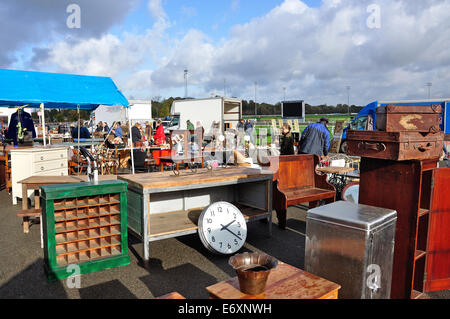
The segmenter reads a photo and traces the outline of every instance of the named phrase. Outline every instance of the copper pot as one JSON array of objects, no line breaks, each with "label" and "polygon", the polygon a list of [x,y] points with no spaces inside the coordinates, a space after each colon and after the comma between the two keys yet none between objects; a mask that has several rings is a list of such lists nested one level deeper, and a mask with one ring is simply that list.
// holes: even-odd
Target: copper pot
[{"label": "copper pot", "polygon": [[241,292],[251,295],[256,295],[262,293],[266,286],[268,277],[271,270],[277,267],[278,261],[274,257],[261,253],[246,253],[238,254],[229,259],[229,263],[236,271],[238,278]]}]

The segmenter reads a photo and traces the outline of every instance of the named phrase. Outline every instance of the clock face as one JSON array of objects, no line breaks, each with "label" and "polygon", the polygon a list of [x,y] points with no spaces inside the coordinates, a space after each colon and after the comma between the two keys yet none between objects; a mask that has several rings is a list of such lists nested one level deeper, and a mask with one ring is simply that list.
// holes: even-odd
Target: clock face
[{"label": "clock face", "polygon": [[224,254],[232,254],[238,251],[245,244],[247,233],[247,225],[244,217],[238,208],[227,202],[218,202],[212,204],[203,210],[202,214],[200,215],[198,223],[200,239],[207,249],[215,253]]}]

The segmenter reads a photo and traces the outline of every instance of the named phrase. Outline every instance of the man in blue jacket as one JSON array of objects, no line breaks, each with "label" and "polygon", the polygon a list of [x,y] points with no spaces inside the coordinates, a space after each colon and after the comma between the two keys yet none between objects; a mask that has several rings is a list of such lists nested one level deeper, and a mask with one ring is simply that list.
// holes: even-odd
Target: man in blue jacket
[{"label": "man in blue jacket", "polygon": [[317,123],[310,124],[303,132],[299,145],[299,154],[315,154],[319,156],[327,156],[330,148],[331,142],[331,138],[327,126],[329,122],[329,119],[324,117]]}]

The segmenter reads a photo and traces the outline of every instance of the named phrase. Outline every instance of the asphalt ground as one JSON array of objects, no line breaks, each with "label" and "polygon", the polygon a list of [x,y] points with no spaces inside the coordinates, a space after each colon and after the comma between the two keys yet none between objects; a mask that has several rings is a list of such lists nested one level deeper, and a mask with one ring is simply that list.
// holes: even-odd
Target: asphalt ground
[{"label": "asphalt ground", "polygon": [[[203,246],[197,234],[158,241],[150,243],[150,263],[147,269],[141,264],[142,243],[129,234],[129,253],[131,261],[130,265],[82,275],[80,279],[80,288],[70,288],[72,281],[63,280],[56,282],[48,282],[44,270],[44,253],[40,246],[40,224],[33,224],[28,235],[22,232],[21,218],[15,216],[21,207],[20,202],[17,206],[12,205],[10,196],[4,189],[0,194],[0,299],[122,299],[151,299],[175,291],[190,299],[208,299],[206,287],[235,276],[235,272],[228,263],[229,257],[212,254]],[[288,211],[287,230],[281,230],[276,226],[277,219],[273,217],[274,222],[272,236],[268,237],[267,224],[258,221],[248,224],[248,235],[246,243],[240,252],[264,252],[275,257],[279,260],[302,269],[304,266],[306,211],[292,206]],[[450,299],[450,290],[431,294],[432,299]]]}]

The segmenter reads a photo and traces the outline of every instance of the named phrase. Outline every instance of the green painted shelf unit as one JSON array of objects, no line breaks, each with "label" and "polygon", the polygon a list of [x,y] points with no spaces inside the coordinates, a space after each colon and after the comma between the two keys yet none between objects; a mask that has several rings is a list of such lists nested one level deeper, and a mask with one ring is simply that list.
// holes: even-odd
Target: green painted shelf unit
[{"label": "green painted shelf unit", "polygon": [[73,269],[67,266],[75,264],[79,266],[80,274],[84,274],[126,265],[131,262],[128,254],[127,221],[127,182],[113,180],[94,183],[80,183],[42,186],[40,200],[43,213],[44,255],[44,265],[45,271],[50,281],[60,280],[73,275]]}]

